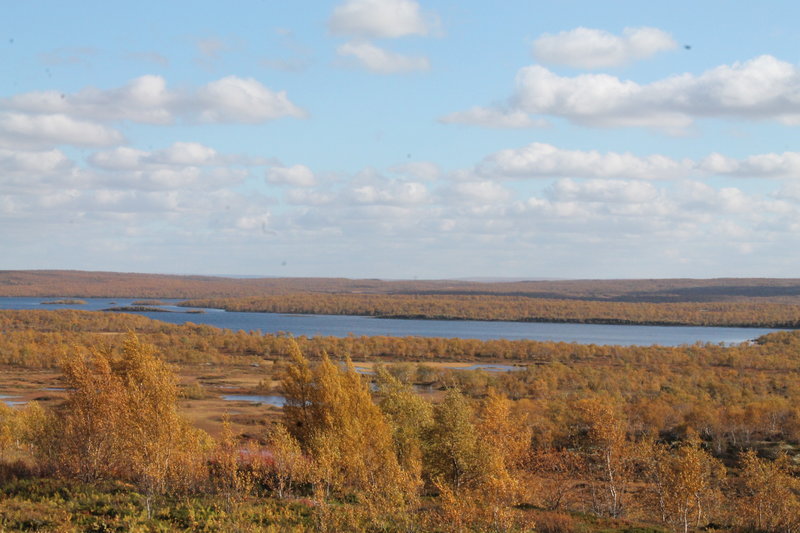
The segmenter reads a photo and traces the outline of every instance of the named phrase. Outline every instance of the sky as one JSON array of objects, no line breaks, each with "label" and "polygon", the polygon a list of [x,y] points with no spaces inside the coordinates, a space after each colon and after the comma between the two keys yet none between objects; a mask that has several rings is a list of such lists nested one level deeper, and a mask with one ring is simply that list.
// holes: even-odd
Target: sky
[{"label": "sky", "polygon": [[800,277],[800,2],[697,2],[474,0],[194,1],[81,2],[0,0],[4,15],[0,20],[0,269],[68,269],[189,274],[417,279],[472,278],[625,278]]}]

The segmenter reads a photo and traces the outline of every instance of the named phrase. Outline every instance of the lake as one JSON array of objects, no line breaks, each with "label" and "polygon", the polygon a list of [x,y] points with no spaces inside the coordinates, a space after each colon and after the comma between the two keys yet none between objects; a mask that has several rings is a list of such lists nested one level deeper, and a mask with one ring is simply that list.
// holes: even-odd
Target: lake
[{"label": "lake", "polygon": [[[703,342],[729,344],[743,342],[777,330],[762,328],[738,328],[671,326],[644,326],[487,321],[465,321],[393,319],[340,315],[295,315],[268,313],[230,312],[214,309],[203,309],[203,313],[186,313],[198,309],[177,307],[178,300],[159,299],[166,304],[160,308],[170,312],[147,312],[137,313],[154,319],[176,324],[190,322],[234,330],[289,333],[296,336],[409,336],[460,338],[487,340],[497,339],[576,342],[582,344],[629,345],[659,345],[674,346]],[[0,298],[0,309],[67,309],[100,310],[112,307],[130,306],[136,299],[83,298],[85,305],[73,304],[41,305],[58,298],[5,298]]]}]

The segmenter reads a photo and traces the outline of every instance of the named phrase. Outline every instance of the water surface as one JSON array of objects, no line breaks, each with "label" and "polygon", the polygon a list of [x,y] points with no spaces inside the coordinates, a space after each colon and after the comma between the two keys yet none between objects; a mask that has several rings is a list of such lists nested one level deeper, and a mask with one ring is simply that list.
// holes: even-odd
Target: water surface
[{"label": "water surface", "polygon": [[230,395],[223,395],[222,399],[226,401],[241,401],[259,404],[266,404],[278,407],[283,407],[287,401],[284,396],[276,395],[252,395],[232,394]]},{"label": "water surface", "polygon": [[[777,330],[764,328],[737,328],[682,326],[646,326],[487,321],[467,321],[392,319],[342,315],[295,315],[269,313],[231,312],[215,309],[202,309],[203,313],[186,312],[199,309],[178,307],[179,300],[160,299],[167,305],[157,307],[170,312],[146,312],[136,313],[155,319],[177,324],[189,322],[209,325],[232,330],[259,331],[263,333],[287,333],[297,336],[388,336],[399,337],[410,336],[456,338],[487,340],[500,339],[513,340],[560,341],[584,344],[626,345],[659,345],[674,346],[702,342],[726,344],[744,342]],[[131,305],[136,299],[85,298],[86,305],[58,305],[58,309],[100,310]],[[54,306],[40,304],[57,298],[0,298],[0,309],[53,309]]]}]

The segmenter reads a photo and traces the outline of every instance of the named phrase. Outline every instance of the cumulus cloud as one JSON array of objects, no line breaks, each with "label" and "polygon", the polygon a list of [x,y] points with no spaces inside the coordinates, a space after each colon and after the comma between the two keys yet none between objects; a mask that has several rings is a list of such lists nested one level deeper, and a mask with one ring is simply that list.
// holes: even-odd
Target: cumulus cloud
[{"label": "cumulus cloud", "polygon": [[240,78],[233,75],[228,77],[212,82],[200,89],[197,94],[196,105],[200,120],[204,122],[231,122],[258,123],[286,116],[301,118],[306,117],[306,112],[291,102],[284,91],[274,92],[253,78]]},{"label": "cumulus cloud", "polygon": [[683,177],[691,170],[693,163],[689,161],[677,161],[662,155],[652,155],[645,157],[636,156],[630,153],[567,150],[543,143],[533,143],[521,148],[502,150],[485,158],[477,167],[479,174],[487,176],[526,178],[568,177],[617,178],[655,179],[667,179]]},{"label": "cumulus cloud", "polygon": [[167,90],[166,82],[161,76],[146,75],[132,80],[123,86],[118,88],[103,90],[93,87],[85,88],[72,95],[55,91],[40,91],[16,95],[5,101],[0,101],[0,106],[31,113],[61,113],[92,120],[105,121],[127,120],[153,124],[165,124],[173,121],[173,112],[170,107],[176,103],[176,95]]},{"label": "cumulus cloud", "polygon": [[68,170],[73,166],[72,161],[61,151],[56,149],[43,151],[33,151],[9,150],[0,148],[0,173],[5,175],[14,174],[39,175]]},{"label": "cumulus cloud", "polygon": [[776,191],[772,193],[772,197],[780,201],[785,201],[800,202],[800,183],[796,182],[789,182],[786,183]]},{"label": "cumulus cloud", "polygon": [[348,0],[335,8],[328,22],[328,27],[333,34],[340,35],[349,35],[370,38],[395,38],[410,35],[426,35],[436,26],[435,16],[423,14],[418,3],[412,0]]},{"label": "cumulus cloud", "polygon": [[290,101],[284,91],[273,91],[255,79],[230,76],[209,83],[194,90],[175,91],[168,88],[165,79],[160,76],[146,75],[130,81],[122,87],[104,90],[92,87],[70,94],[53,91],[44,91],[20,94],[0,101],[0,109],[4,108],[11,112],[72,117],[76,119],[103,122],[124,120],[150,124],[169,124],[180,118],[190,122],[241,123],[259,123],[283,117],[305,118],[306,112]]},{"label": "cumulus cloud", "polygon": [[621,180],[592,180],[578,181],[567,178],[558,180],[547,190],[554,200],[562,202],[574,202],[633,203],[651,202],[659,197],[658,189],[648,182]]},{"label": "cumulus cloud", "polygon": [[511,193],[507,189],[493,181],[487,180],[481,181],[470,181],[453,184],[449,192],[455,199],[475,203],[493,203],[505,201],[511,198]]},{"label": "cumulus cloud", "polygon": [[302,188],[288,190],[287,200],[292,204],[310,206],[321,206],[330,204],[334,202],[336,198],[334,194]]},{"label": "cumulus cloud", "polygon": [[189,166],[201,166],[221,164],[220,158],[214,149],[198,143],[186,142],[177,142],[167,148],[151,152],[136,149],[124,146],[105,151],[96,152],[88,158],[89,162],[96,167],[111,170],[135,169],[150,166],[166,165]]},{"label": "cumulus cloud", "polygon": [[212,164],[217,161],[218,156],[217,152],[212,148],[199,143],[187,142],[176,142],[169,148],[155,152],[151,157],[152,162],[174,165],[207,165]]},{"label": "cumulus cloud", "polygon": [[429,198],[428,188],[423,184],[416,182],[392,181],[378,185],[369,185],[357,186],[351,190],[349,195],[357,204],[388,205],[408,205],[419,204],[427,202]]},{"label": "cumulus cloud", "polygon": [[619,66],[638,60],[647,58],[659,52],[676,48],[677,44],[669,34],[659,29],[650,27],[632,28],[625,28],[621,37],[603,30],[581,27],[556,34],[544,34],[533,43],[533,55],[541,63],[564,65],[576,68],[594,69]]},{"label": "cumulus cloud", "polygon": [[765,177],[788,178],[800,178],[800,152],[785,152],[780,154],[774,153],[752,155],[740,160],[728,157],[718,153],[710,154],[699,163],[699,167],[706,172],[713,174],[743,177]]},{"label": "cumulus cloud", "polygon": [[93,166],[110,170],[133,169],[138,167],[143,159],[148,155],[148,152],[128,147],[122,146],[107,151],[95,152],[87,159]]},{"label": "cumulus cloud", "polygon": [[243,182],[249,175],[249,168],[240,168],[238,157],[224,156],[212,148],[199,143],[189,142],[177,142],[168,147],[150,152],[124,146],[94,153],[86,159],[93,168],[93,182],[112,189],[153,190],[172,190],[182,188],[194,190],[217,190]]},{"label": "cumulus cloud", "polygon": [[763,207],[763,202],[759,199],[752,198],[738,188],[728,187],[716,188],[704,183],[687,181],[680,184],[675,196],[683,211],[698,213],[702,218],[707,220],[718,214],[749,215],[758,210],[759,206]]},{"label": "cumulus cloud", "polygon": [[311,169],[304,165],[298,164],[288,167],[276,166],[267,170],[266,179],[267,183],[285,185],[289,185],[297,187],[310,187],[316,185],[316,179],[314,174]]},{"label": "cumulus cloud", "polygon": [[0,112],[0,146],[15,148],[32,148],[68,145],[89,147],[106,146],[121,143],[124,139],[121,133],[114,129],[88,121],[76,119],[63,114],[32,114],[13,112]]},{"label": "cumulus cloud", "polygon": [[339,46],[336,53],[343,57],[352,57],[357,64],[370,71],[382,74],[390,74],[426,70],[430,68],[430,61],[425,56],[409,56],[389,51],[368,42],[349,42]]},{"label": "cumulus cloud", "polygon": [[800,178],[800,152],[792,152],[757,154],[740,159],[714,153],[696,160],[686,158],[678,160],[659,154],[640,156],[630,153],[606,152],[563,149],[546,143],[532,143],[521,148],[505,149],[489,155],[474,167],[474,175],[490,178],[527,179],[532,178],[557,178],[561,177],[601,179],[672,180],[702,177],[719,176],[750,178]]},{"label": "cumulus cloud", "polygon": [[183,189],[194,185],[199,181],[201,174],[201,170],[196,167],[184,167],[180,168],[160,168],[143,171],[138,171],[134,173],[121,176],[124,180],[117,181],[116,185],[138,189],[157,190],[170,190]]},{"label": "cumulus cloud", "polygon": [[506,106],[508,111],[521,111],[529,114],[561,117],[578,124],[599,127],[648,127],[678,133],[700,118],[736,118],[752,120],[775,120],[788,125],[800,125],[800,68],[769,55],[764,55],[745,62],[719,66],[699,75],[685,74],[670,77],[647,84],[641,84],[606,74],[585,74],[572,77],[560,76],[539,65],[524,67],[517,73],[515,93]]},{"label": "cumulus cloud", "polygon": [[637,125],[661,128],[683,127],[700,117],[735,117],[757,119],[773,119],[792,124],[800,122],[800,68],[770,56],[762,56],[746,62],[714,68],[698,76],[687,74],[672,77],[644,85],[607,75],[583,75],[571,78],[559,76],[540,66],[531,66],[522,69],[518,75],[516,100],[521,108],[530,113],[547,114],[565,117],[576,122],[599,126],[616,126]]}]

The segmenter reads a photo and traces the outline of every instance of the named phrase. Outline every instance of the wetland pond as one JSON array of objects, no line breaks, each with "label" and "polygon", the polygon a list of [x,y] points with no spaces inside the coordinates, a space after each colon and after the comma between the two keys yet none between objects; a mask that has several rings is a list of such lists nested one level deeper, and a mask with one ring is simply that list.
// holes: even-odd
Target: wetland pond
[{"label": "wetland pond", "polygon": [[226,394],[221,396],[222,400],[234,402],[241,401],[250,403],[271,405],[279,408],[284,406],[286,402],[285,396],[275,395],[257,395],[235,394]]}]

